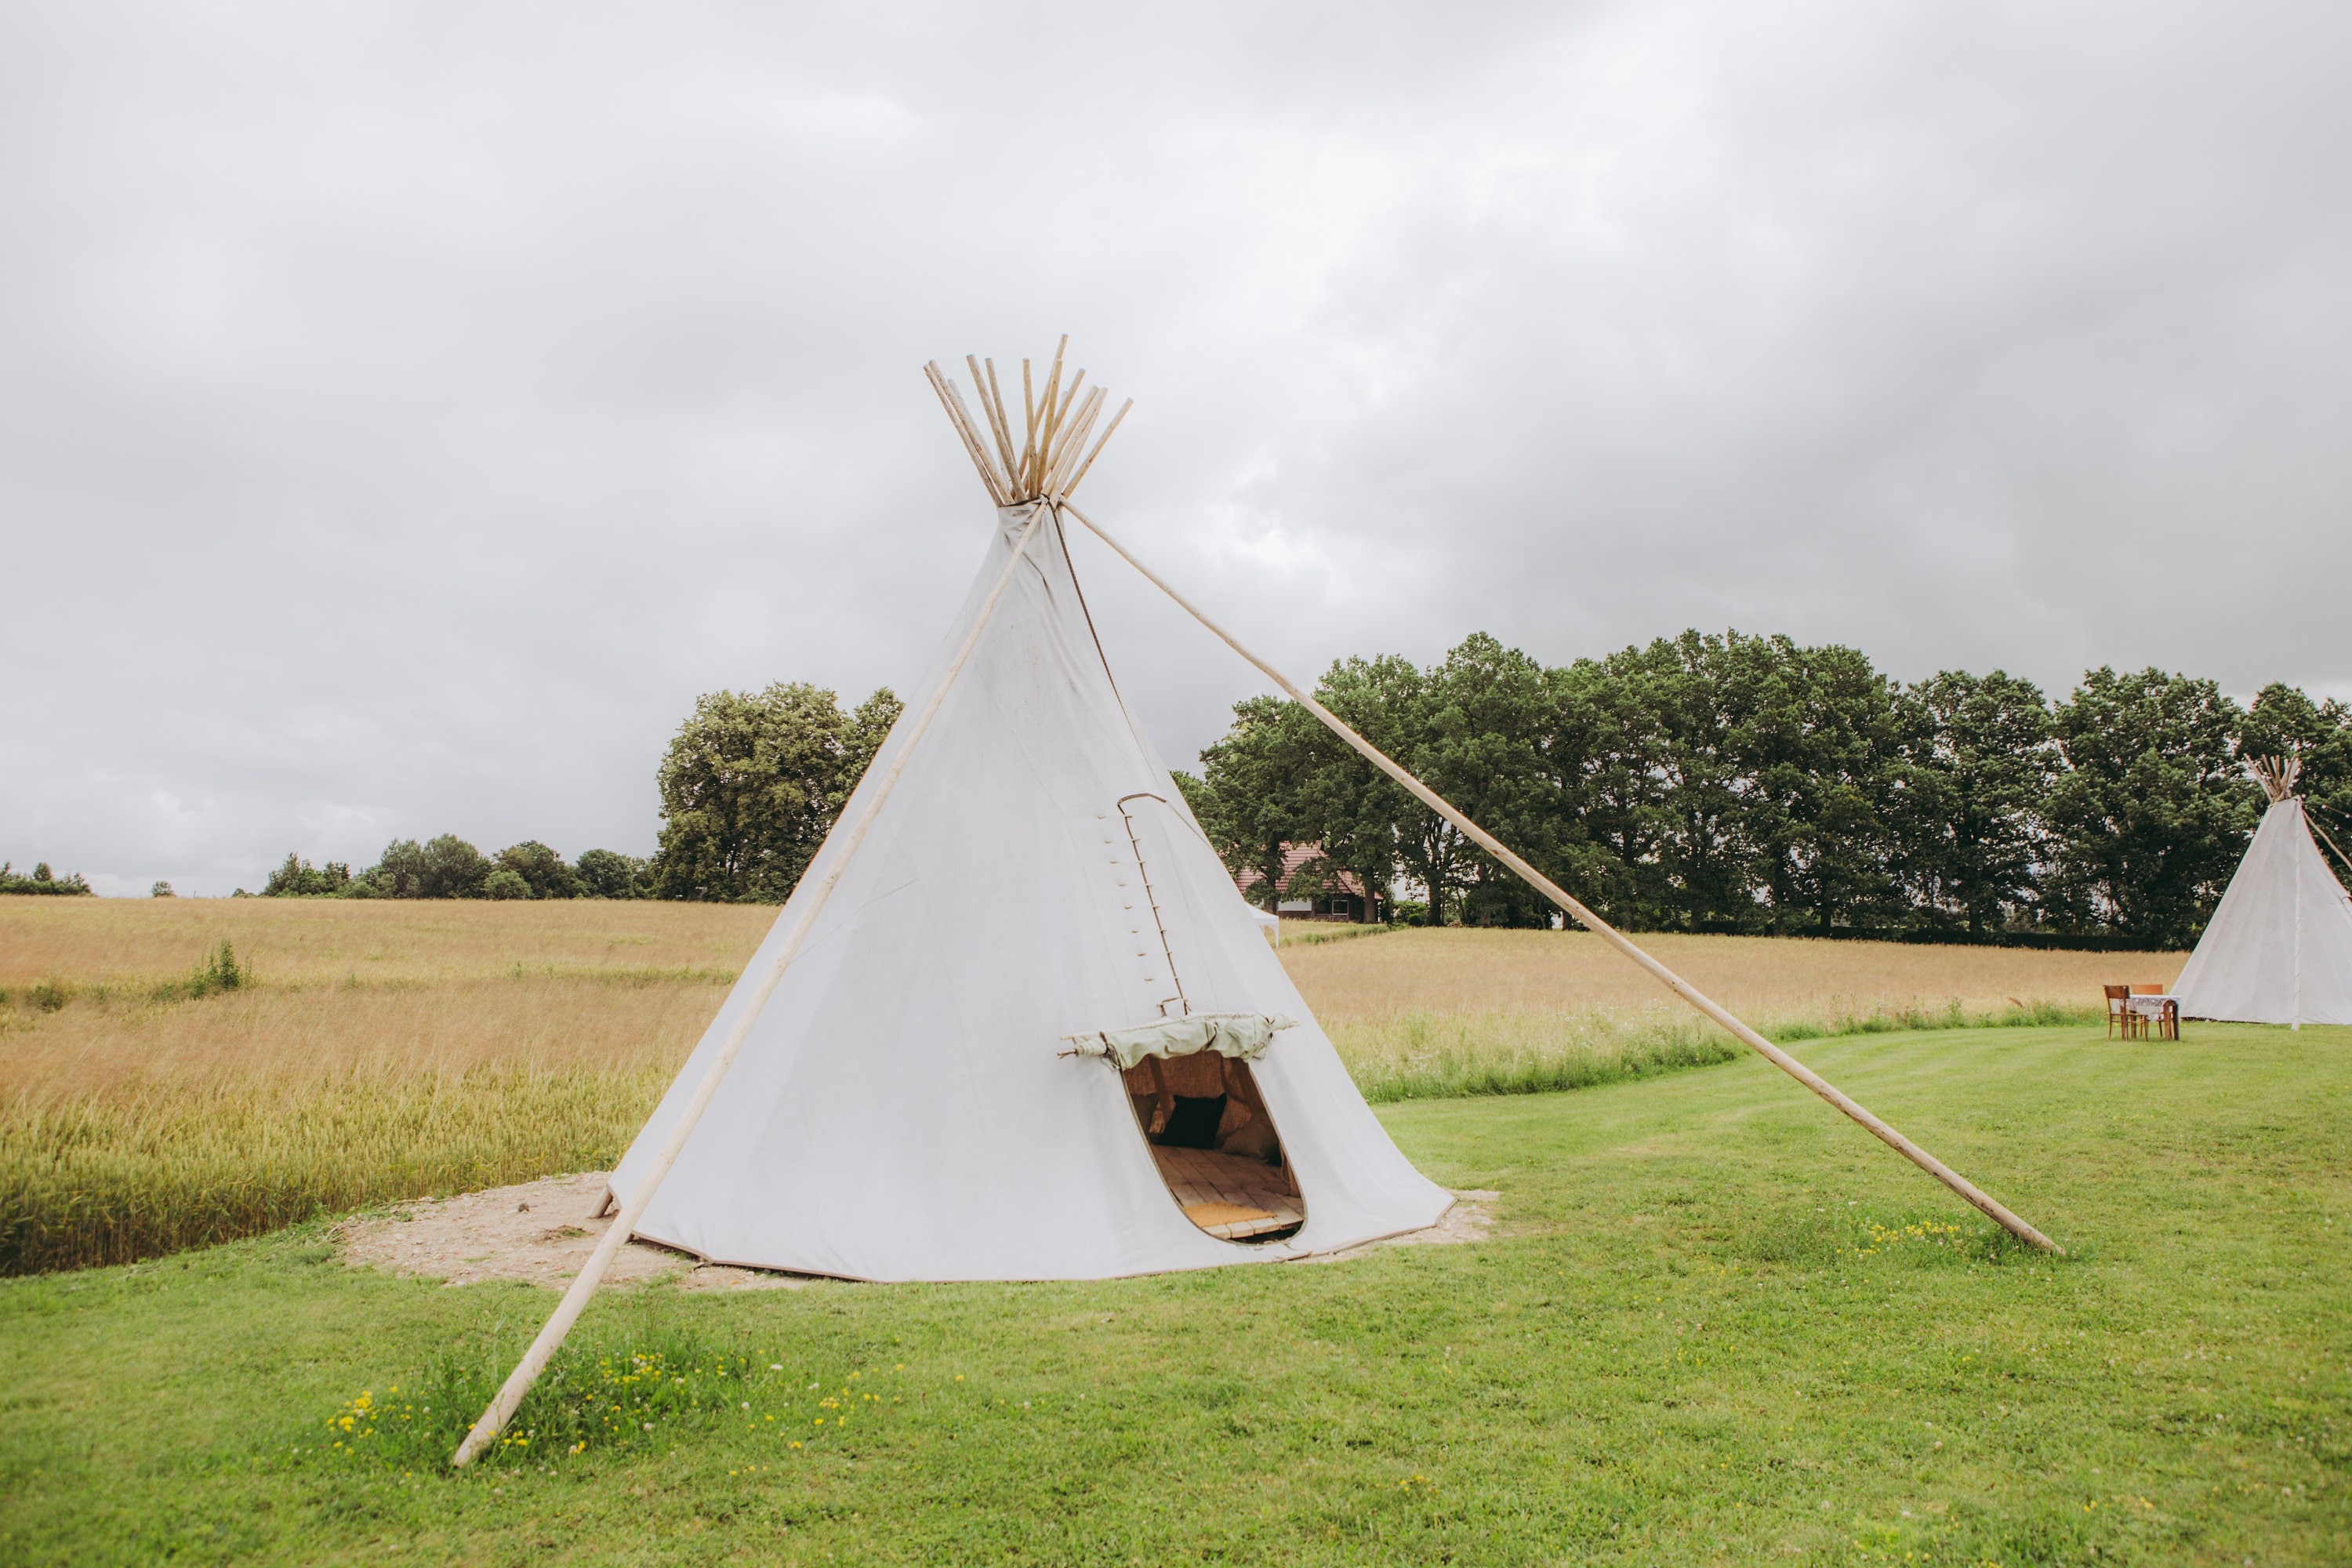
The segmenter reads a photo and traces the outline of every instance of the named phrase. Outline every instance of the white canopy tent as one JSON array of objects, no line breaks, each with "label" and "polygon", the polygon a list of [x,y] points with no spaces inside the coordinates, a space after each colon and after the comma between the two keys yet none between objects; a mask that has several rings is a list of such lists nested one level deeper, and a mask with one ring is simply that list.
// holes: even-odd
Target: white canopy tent
[{"label": "white canopy tent", "polygon": [[2301,799],[2293,793],[2299,765],[2292,758],[2282,763],[2255,763],[2255,772],[2272,800],[2254,838],[2172,991],[2182,1017],[2273,1024],[2352,1024],[2352,901],[2315,843]]}]

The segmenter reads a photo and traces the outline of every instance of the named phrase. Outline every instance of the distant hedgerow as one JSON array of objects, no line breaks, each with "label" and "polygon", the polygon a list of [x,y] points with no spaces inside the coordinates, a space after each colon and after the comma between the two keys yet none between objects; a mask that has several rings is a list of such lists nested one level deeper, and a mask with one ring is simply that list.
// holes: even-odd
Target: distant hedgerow
[{"label": "distant hedgerow", "polygon": [[79,896],[94,896],[93,890],[79,872],[61,879],[55,877],[47,862],[37,862],[29,877],[14,873],[12,863],[0,862],[0,894]]}]

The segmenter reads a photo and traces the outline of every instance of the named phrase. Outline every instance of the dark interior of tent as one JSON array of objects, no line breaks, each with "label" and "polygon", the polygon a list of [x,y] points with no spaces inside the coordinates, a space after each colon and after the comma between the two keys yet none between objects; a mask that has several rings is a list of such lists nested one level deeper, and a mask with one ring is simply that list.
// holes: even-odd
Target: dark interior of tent
[{"label": "dark interior of tent", "polygon": [[1210,1052],[1171,1058],[1147,1057],[1123,1076],[1138,1122],[1170,1192],[1189,1219],[1205,1233],[1229,1241],[1261,1243],[1289,1236],[1304,1224],[1306,1205],[1247,1062]]}]

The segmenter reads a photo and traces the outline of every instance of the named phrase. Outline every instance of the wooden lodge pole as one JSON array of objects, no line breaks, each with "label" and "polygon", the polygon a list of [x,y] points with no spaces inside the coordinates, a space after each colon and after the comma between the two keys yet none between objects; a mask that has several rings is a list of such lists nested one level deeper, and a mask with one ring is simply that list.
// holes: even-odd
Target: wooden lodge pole
[{"label": "wooden lodge pole", "polygon": [[452,1467],[466,1467],[499,1436],[584,1309],[620,1247],[626,1243],[722,1082],[762,1009],[777,988],[979,640],[1050,508],[1039,503],[968,633],[795,924],[761,979],[650,1166],[516,1368],[453,1455]]},{"label": "wooden lodge pole", "polygon": [[2018,1237],[2044,1251],[2063,1252],[2053,1240],[1761,1036],[1610,925],[1370,743],[1267,662],[1254,654],[1064,497],[1059,508],[1082,522],[1125,561],[1363,756],[1568,913],[1648,972],[1670,990]]}]

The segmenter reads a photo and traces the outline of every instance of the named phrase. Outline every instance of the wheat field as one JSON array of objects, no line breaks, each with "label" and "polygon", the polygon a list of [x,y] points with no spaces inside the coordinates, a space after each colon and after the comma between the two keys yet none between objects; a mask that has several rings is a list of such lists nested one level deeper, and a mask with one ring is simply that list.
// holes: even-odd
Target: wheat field
[{"label": "wheat field", "polygon": [[[1727,1058],[1739,1047],[1595,935],[1580,931],[1415,930],[1285,948],[1285,963],[1368,1096],[1375,1100],[1580,1086],[1661,1068]],[[1636,938],[1647,951],[1761,1032],[1782,1043],[1837,1034],[1925,1027],[2049,1024],[2098,1020],[2105,982],[2170,985],[2186,954],[2115,954],[1904,943],[1645,933]]]},{"label": "wheat field", "polygon": [[[775,915],[772,908],[676,904],[45,900],[0,898],[0,1273],[131,1259],[389,1199],[477,1188],[609,1163],[635,1131]],[[172,986],[227,942],[245,983],[186,1001]]]},{"label": "wheat field", "polygon": [[[487,1186],[608,1163],[634,1133],[776,914],[772,907],[593,901],[536,903],[0,899],[0,1273],[128,1260],[379,1202]],[[1282,958],[1370,1099],[1570,1087],[1728,1058],[1737,1048],[1585,933],[1444,931],[1370,933],[1295,925]],[[1643,941],[1718,999],[1783,1040],[1864,1028],[2096,1017],[2101,981],[2169,982],[2179,958],[1662,935]],[[184,980],[226,942],[242,984],[199,995]]]}]

